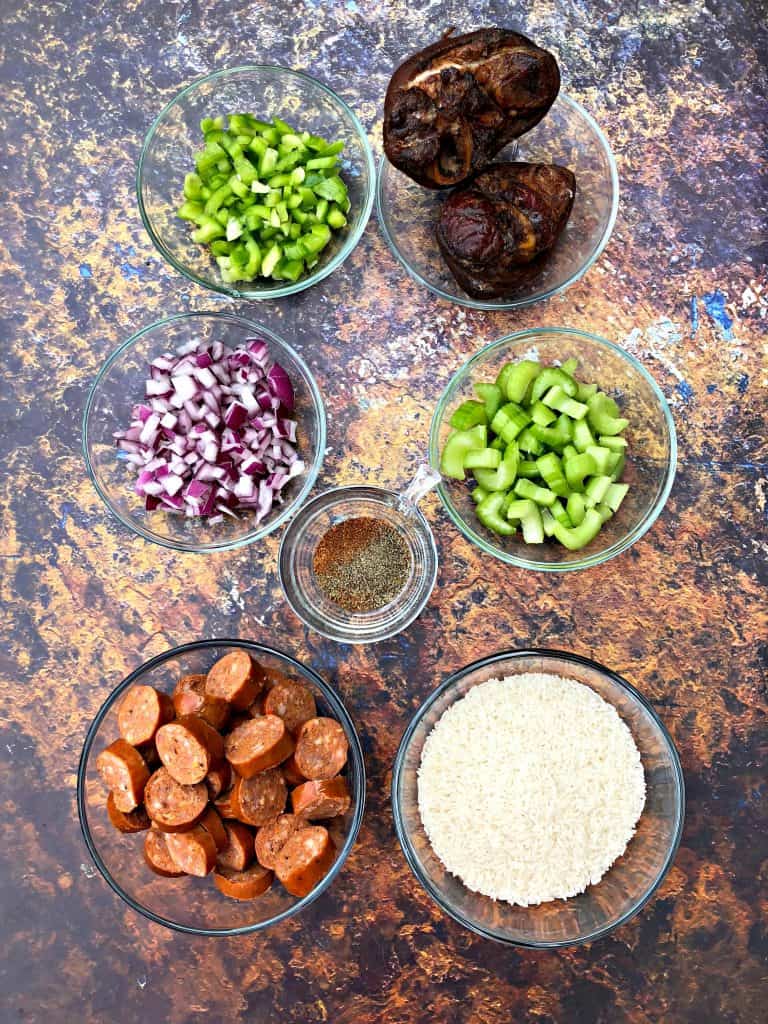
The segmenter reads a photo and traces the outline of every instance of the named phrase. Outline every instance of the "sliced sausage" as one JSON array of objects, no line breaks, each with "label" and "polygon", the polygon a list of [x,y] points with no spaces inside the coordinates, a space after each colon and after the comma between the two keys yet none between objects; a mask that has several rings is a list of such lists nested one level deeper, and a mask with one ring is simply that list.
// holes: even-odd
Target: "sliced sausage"
[{"label": "sliced sausage", "polygon": [[216,865],[238,871],[243,871],[254,858],[254,839],[253,834],[247,826],[237,821],[228,821],[223,823],[223,827],[226,834],[227,843],[223,849],[219,851]]},{"label": "sliced sausage", "polygon": [[210,800],[214,801],[225,791],[230,787],[232,774],[230,765],[225,759],[212,767],[206,776],[205,783],[209,793]]},{"label": "sliced sausage", "polygon": [[351,798],[345,778],[340,777],[329,780],[307,781],[293,790],[291,794],[293,813],[309,820],[328,819],[346,814],[351,804]]},{"label": "sliced sausage", "polygon": [[143,856],[146,864],[154,873],[166,877],[178,877],[184,874],[172,858],[167,846],[165,833],[151,828],[146,835],[143,848]]},{"label": "sliced sausage", "polygon": [[232,799],[237,818],[247,824],[261,826],[273,820],[284,810],[287,796],[287,788],[284,780],[278,769],[271,769],[248,779],[237,777],[232,792]]},{"label": "sliced sausage", "polygon": [[187,874],[199,877],[204,877],[214,869],[218,852],[213,836],[199,824],[189,830],[181,833],[167,834],[166,839],[167,847],[171,857],[180,870]]},{"label": "sliced sausage", "polygon": [[214,885],[226,896],[240,900],[248,900],[260,896],[270,888],[274,877],[272,872],[265,869],[260,864],[255,864],[242,871],[233,870],[226,867],[217,868],[214,874]]},{"label": "sliced sausage", "polygon": [[226,737],[225,756],[235,771],[244,778],[250,778],[258,773],[274,767],[279,764],[293,753],[294,742],[282,719],[273,715],[268,715],[250,719],[237,727]]},{"label": "sliced sausage", "polygon": [[135,833],[149,829],[151,824],[150,820],[142,805],[130,812],[123,812],[116,807],[113,793],[109,792],[106,803],[107,811],[110,821],[115,828],[124,833]]},{"label": "sliced sausage", "polygon": [[220,853],[227,845],[228,840],[222,819],[215,808],[209,806],[204,813],[199,822],[200,826],[210,833],[216,845],[217,853]]},{"label": "sliced sausage", "polygon": [[205,689],[206,675],[189,675],[181,678],[176,685],[173,696],[173,705],[178,716],[196,715],[201,718],[214,728],[220,730],[225,726],[230,712],[230,706],[225,700],[208,694]]},{"label": "sliced sausage", "polygon": [[144,795],[145,807],[150,818],[164,832],[176,832],[185,831],[195,825],[205,811],[208,801],[208,793],[205,784],[182,785],[173,778],[164,766],[154,773],[147,784]]},{"label": "sliced sausage", "polygon": [[334,719],[319,717],[304,723],[298,731],[295,754],[296,767],[307,779],[320,780],[330,779],[337,775],[346,762],[348,749],[348,742],[342,726]]},{"label": "sliced sausage", "polygon": [[239,819],[239,807],[235,801],[235,791],[233,786],[227,790],[214,800],[214,804],[215,808],[221,817],[225,819]]},{"label": "sliced sausage", "polygon": [[275,872],[278,878],[289,893],[298,897],[304,897],[315,887],[331,868],[335,855],[335,849],[326,828],[319,826],[309,826],[295,832],[288,840],[278,854]]},{"label": "sliced sausage", "polygon": [[268,715],[277,715],[283,720],[289,732],[294,733],[306,722],[318,715],[314,696],[306,686],[285,677],[273,686],[266,695],[264,699],[264,713]]},{"label": "sliced sausage", "polygon": [[295,754],[281,764],[280,768],[288,786],[296,786],[301,784],[306,781],[305,776],[303,776],[296,765]]},{"label": "sliced sausage", "polygon": [[125,813],[132,811],[143,801],[145,787],[150,777],[149,769],[141,754],[123,738],[119,738],[102,751],[96,759],[96,767],[104,783],[112,792],[116,808]]},{"label": "sliced sausage", "polygon": [[237,650],[229,653],[216,662],[207,675],[205,691],[208,695],[228,701],[236,710],[243,710],[250,706],[263,687],[263,676],[247,652],[243,650]]},{"label": "sliced sausage", "polygon": [[194,716],[188,716],[163,726],[157,731],[156,742],[157,750],[162,762],[176,781],[185,785],[192,785],[204,780],[211,767],[222,760],[224,755],[224,743],[221,735],[203,720]]},{"label": "sliced sausage", "polygon": [[259,828],[256,834],[254,845],[256,857],[262,866],[271,870],[275,869],[278,854],[288,840],[299,828],[304,827],[305,822],[294,814],[281,814],[276,820]]},{"label": "sliced sausage", "polygon": [[173,702],[169,696],[147,685],[137,685],[130,688],[122,700],[118,712],[118,729],[121,736],[125,741],[134,746],[141,746],[152,742],[158,729],[175,717]]}]

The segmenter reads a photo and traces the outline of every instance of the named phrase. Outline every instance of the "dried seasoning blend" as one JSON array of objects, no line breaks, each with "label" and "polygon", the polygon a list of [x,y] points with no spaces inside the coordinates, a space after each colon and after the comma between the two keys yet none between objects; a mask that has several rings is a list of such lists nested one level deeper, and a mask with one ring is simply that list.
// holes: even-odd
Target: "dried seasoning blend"
[{"label": "dried seasoning blend", "polygon": [[319,586],[327,597],[346,611],[358,613],[378,610],[397,597],[407,582],[411,571],[411,559],[408,546],[398,531],[387,522],[370,517],[352,517],[333,525],[320,539],[313,557],[313,569]]}]

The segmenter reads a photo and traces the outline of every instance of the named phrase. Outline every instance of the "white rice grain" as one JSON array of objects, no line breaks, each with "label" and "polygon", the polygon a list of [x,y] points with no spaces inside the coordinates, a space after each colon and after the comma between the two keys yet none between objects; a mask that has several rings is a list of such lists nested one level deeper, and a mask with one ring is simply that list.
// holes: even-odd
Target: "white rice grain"
[{"label": "white rice grain", "polygon": [[425,741],[418,776],[418,800],[422,821],[434,852],[449,872],[457,876],[469,889],[498,900],[525,906],[572,897],[598,881],[626,848],[645,804],[644,766],[630,731],[612,706],[589,687],[574,680],[548,674],[528,673],[478,684],[444,713]]}]

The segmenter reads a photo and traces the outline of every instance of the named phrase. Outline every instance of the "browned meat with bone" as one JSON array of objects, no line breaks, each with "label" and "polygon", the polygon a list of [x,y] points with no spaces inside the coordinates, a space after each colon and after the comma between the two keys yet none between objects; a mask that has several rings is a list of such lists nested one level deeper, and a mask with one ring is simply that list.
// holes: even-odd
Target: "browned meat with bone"
[{"label": "browned meat with bone", "polygon": [[456,280],[470,296],[484,298],[508,295],[521,281],[529,264],[553,245],[563,230],[571,213],[575,192],[575,177],[569,169],[555,165],[521,163],[492,163],[466,187],[455,190],[442,206],[437,228],[437,239],[441,252]]},{"label": "browned meat with bone", "polygon": [[558,94],[560,83],[559,69],[554,57],[521,34],[500,28],[485,28],[461,36],[445,35],[440,41],[411,56],[395,71],[387,90],[384,113],[384,147],[391,163],[423,186],[443,189],[459,184],[490,161],[508,143],[533,127],[544,117]]}]

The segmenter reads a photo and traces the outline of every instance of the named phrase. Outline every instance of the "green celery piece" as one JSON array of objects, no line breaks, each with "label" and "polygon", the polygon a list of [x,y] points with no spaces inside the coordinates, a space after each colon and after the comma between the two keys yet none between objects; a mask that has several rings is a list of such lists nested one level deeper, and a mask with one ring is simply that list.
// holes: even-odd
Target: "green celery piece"
[{"label": "green celery piece", "polygon": [[586,484],[585,491],[585,501],[588,507],[593,507],[602,502],[612,482],[611,477],[603,475],[597,475],[590,478]]},{"label": "green celery piece", "polygon": [[595,509],[599,514],[604,525],[614,514],[610,507],[604,503],[598,503],[595,507]]},{"label": "green celery piece", "polygon": [[617,512],[628,492],[629,488],[629,484],[612,483],[605,495],[603,501],[609,507],[613,513]]},{"label": "green celery piece", "polygon": [[541,402],[536,402],[530,409],[533,423],[542,426],[548,426],[554,422],[557,418],[556,413]]},{"label": "green celery piece", "polygon": [[569,517],[573,526],[579,526],[583,520],[586,512],[586,503],[583,494],[576,492],[572,492],[568,498],[566,508]]},{"label": "green celery piece", "polygon": [[563,546],[570,550],[579,550],[584,547],[594,539],[602,526],[602,520],[600,514],[594,509],[588,509],[582,522],[578,527],[568,528],[556,521],[553,535]]},{"label": "green celery piece", "polygon": [[581,382],[577,382],[577,391],[575,396],[578,401],[584,403],[597,392],[598,388],[597,384],[585,384]]},{"label": "green celery piece", "polygon": [[541,443],[543,452],[545,446],[546,447],[561,453],[565,446],[571,439],[570,432],[561,428],[560,423],[555,427],[545,427],[533,423],[529,429],[532,435]]},{"label": "green celery piece", "polygon": [[610,472],[611,479],[615,482],[620,480],[625,467],[625,457],[623,453],[619,453],[619,459],[615,467]]},{"label": "green celery piece", "polygon": [[540,474],[550,490],[560,497],[568,497],[570,490],[563,472],[561,461],[554,452],[550,452],[536,459]]},{"label": "green celery piece", "polygon": [[515,483],[514,490],[515,494],[522,498],[527,498],[532,500],[538,505],[551,507],[557,499],[557,495],[547,488],[544,488],[527,479],[520,479]]},{"label": "green celery piece", "polygon": [[496,413],[491,423],[491,429],[508,443],[513,442],[530,421],[530,414],[521,407],[515,403],[510,402],[501,406]]},{"label": "green celery piece", "polygon": [[441,457],[440,470],[443,475],[454,479],[465,480],[464,459],[467,451],[487,448],[487,426],[479,424],[469,429],[462,431],[456,431],[449,436],[444,445]]},{"label": "green celery piece", "polygon": [[479,467],[474,469],[474,475],[477,483],[489,492],[506,491],[511,488],[516,478],[519,462],[519,451],[516,443],[512,442],[506,447],[497,469]]},{"label": "green celery piece", "polygon": [[181,219],[193,221],[200,224],[205,217],[203,203],[191,200],[187,200],[177,209],[177,217]]},{"label": "green celery piece", "polygon": [[571,397],[575,396],[577,389],[576,381],[560,367],[548,367],[541,372],[534,382],[531,391],[531,404],[541,400],[546,393],[555,387],[559,387],[566,396]]},{"label": "green celery piece", "polygon": [[539,469],[537,461],[531,460],[521,460],[518,466],[517,473],[518,478],[533,479],[540,476]]},{"label": "green celery piece", "polygon": [[573,432],[573,443],[575,448],[580,452],[584,452],[590,447],[595,445],[595,440],[586,419],[574,421]]},{"label": "green celery piece", "polygon": [[483,488],[479,486],[476,486],[471,493],[471,497],[474,503],[478,504],[487,496],[488,492]]},{"label": "green celery piece", "polygon": [[570,458],[580,453],[578,451],[571,443],[563,448],[562,456],[563,460]]},{"label": "green celery piece", "polygon": [[347,225],[347,218],[337,205],[333,204],[327,216],[326,221],[329,226],[335,230],[339,230]]},{"label": "green celery piece", "polygon": [[531,428],[527,428],[520,433],[517,439],[520,449],[534,456],[538,456],[544,453],[544,446],[540,440],[534,435]]},{"label": "green celery piece", "polygon": [[466,455],[464,461],[464,466],[465,470],[496,470],[500,466],[502,459],[501,452],[496,449],[486,448],[478,450],[470,450]]},{"label": "green celery piece", "polygon": [[474,389],[480,400],[483,401],[488,422],[492,421],[501,404],[502,395],[500,389],[494,384],[483,382],[479,382],[474,385]]},{"label": "green celery piece", "polygon": [[501,437],[496,437],[489,445],[490,448],[497,449],[504,453],[507,446]]},{"label": "green celery piece", "polygon": [[507,507],[507,518],[513,521],[519,522],[522,528],[523,538],[526,543],[534,544],[543,543],[544,535],[543,523],[539,506],[533,501],[529,499],[510,502]]},{"label": "green celery piece", "polygon": [[573,457],[564,459],[563,462],[566,479],[570,487],[573,491],[584,492],[585,488],[584,479],[595,474],[598,469],[592,456],[585,453],[581,453]]},{"label": "green celery piece", "polygon": [[572,524],[566,509],[559,497],[550,508],[551,514],[555,520],[565,526],[570,528]]},{"label": "green celery piece", "polygon": [[573,378],[579,365],[577,359],[571,357],[563,362],[560,367],[563,372]]},{"label": "green celery piece", "polygon": [[502,536],[511,536],[516,532],[515,526],[505,519],[500,512],[505,499],[504,492],[494,492],[483,498],[477,506],[476,512],[479,521],[490,530]]},{"label": "green celery piece", "polygon": [[615,451],[622,452],[628,447],[628,443],[625,438],[618,436],[599,435],[598,441],[601,446]]},{"label": "green celery piece", "polygon": [[587,405],[576,401],[567,395],[560,385],[556,385],[550,388],[542,398],[543,403],[549,407],[567,415],[576,421],[582,419],[587,415],[588,409]]},{"label": "green celery piece", "polygon": [[469,400],[464,402],[455,410],[450,419],[450,425],[457,430],[466,430],[478,424],[482,424],[487,425],[488,421],[484,405],[476,400]]},{"label": "green celery piece", "polygon": [[541,511],[542,524],[545,537],[550,538],[554,535],[554,526],[555,520],[550,511],[549,508],[543,507]]},{"label": "green celery piece", "polygon": [[599,391],[587,401],[587,416],[591,427],[598,434],[613,436],[621,433],[628,425],[628,420],[618,416],[619,409],[615,401],[604,393]]},{"label": "green celery piece", "polygon": [[542,368],[540,363],[532,360],[521,360],[513,365],[507,374],[505,382],[505,393],[508,400],[519,405],[523,404],[531,386],[541,372]]},{"label": "green celery piece", "polygon": [[614,458],[616,453],[607,448],[594,444],[587,447],[586,453],[591,455],[595,461],[598,474],[606,474],[615,464]]}]

